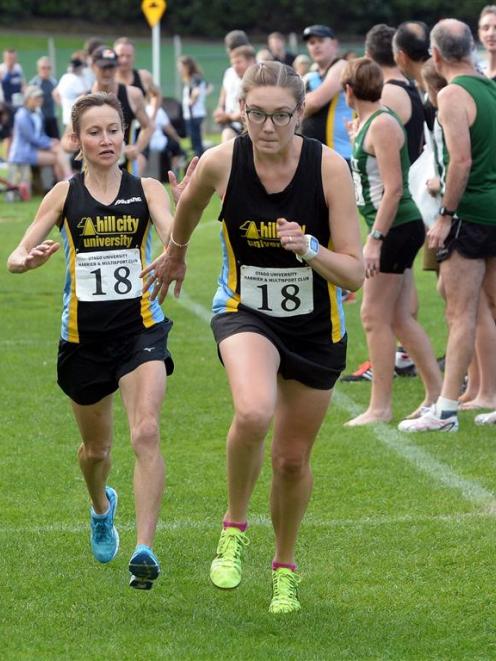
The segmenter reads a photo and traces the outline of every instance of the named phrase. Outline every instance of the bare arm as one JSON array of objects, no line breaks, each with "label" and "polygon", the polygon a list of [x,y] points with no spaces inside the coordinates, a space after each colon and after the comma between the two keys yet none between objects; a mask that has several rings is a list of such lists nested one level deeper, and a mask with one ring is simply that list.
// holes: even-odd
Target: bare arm
[{"label": "bare arm", "polygon": [[[465,190],[472,165],[470,126],[475,119],[476,109],[472,98],[465,90],[455,85],[449,85],[438,94],[439,120],[443,128],[444,137],[449,156],[449,163],[447,168],[445,189],[442,205],[452,210],[456,210]],[[438,216],[434,224],[428,232],[429,245],[433,248],[442,248],[451,226],[451,216]]]},{"label": "bare arm", "polygon": [[59,249],[60,244],[46,238],[56,224],[62,213],[69,186],[68,182],[59,182],[43,199],[33,222],[27,229],[19,244],[9,257],[7,263],[8,270],[13,273],[22,273],[43,265],[53,253]]},{"label": "bare arm", "polygon": [[126,154],[129,158],[133,159],[146,148],[153,132],[153,123],[147,115],[143,95],[140,89],[131,86],[127,86],[128,93],[135,116],[141,127],[136,143],[133,145],[127,145],[125,149]]},{"label": "bare arm", "polygon": [[150,103],[153,109],[151,119],[154,120],[162,102],[162,96],[160,88],[156,84],[153,79],[152,74],[148,70],[144,69],[140,69],[139,73],[147,94],[150,98]]},{"label": "bare arm", "polygon": [[173,219],[170,208],[170,204],[168,195],[164,187],[159,181],[152,178],[142,178],[142,184],[151,218],[161,242],[164,247],[168,246]]},{"label": "bare arm", "polygon": [[347,63],[343,60],[339,60],[328,71],[325,78],[320,86],[315,90],[306,94],[305,99],[305,108],[304,115],[305,117],[316,113],[323,106],[331,101],[341,90],[341,75]]},{"label": "bare arm", "polygon": [[[363,283],[364,273],[358,218],[352,180],[346,162],[339,155],[324,147],[322,163],[322,176],[324,192],[329,209],[329,223],[332,240],[332,251],[320,244],[317,256],[310,261],[310,266],[329,282],[353,291],[357,290]],[[306,252],[306,246],[302,229],[297,223],[278,219],[278,232],[282,247],[300,256]]]},{"label": "bare arm", "polygon": [[[372,228],[386,235],[391,227],[397,213],[400,200],[403,194],[403,183],[400,152],[405,140],[403,131],[397,120],[387,114],[381,114],[372,123],[365,141],[365,148],[375,155],[384,190]],[[382,242],[373,238],[369,235],[363,250],[367,277],[371,277],[379,273]]]},{"label": "bare arm", "polygon": [[189,240],[205,209],[215,191],[221,192],[220,188],[227,179],[231,164],[232,144],[226,143],[209,150],[202,156],[192,176],[189,184],[182,193],[177,208],[171,232],[171,239],[166,251],[155,260],[148,268],[143,271],[143,275],[153,272],[156,285],[152,295],[153,299],[158,296],[161,303],[166,296],[171,282],[175,280],[174,295],[179,296],[186,270],[185,257]]}]

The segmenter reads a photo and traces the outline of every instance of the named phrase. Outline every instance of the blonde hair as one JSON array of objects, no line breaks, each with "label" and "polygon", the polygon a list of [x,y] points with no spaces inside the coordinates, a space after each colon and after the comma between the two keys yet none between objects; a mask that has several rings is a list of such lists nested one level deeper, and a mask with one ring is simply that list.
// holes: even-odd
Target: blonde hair
[{"label": "blonde hair", "polygon": [[265,61],[250,66],[246,71],[242,79],[239,98],[244,101],[251,90],[255,88],[267,86],[278,87],[289,90],[294,97],[298,107],[303,105],[305,94],[304,84],[301,78],[293,68],[275,61]]}]

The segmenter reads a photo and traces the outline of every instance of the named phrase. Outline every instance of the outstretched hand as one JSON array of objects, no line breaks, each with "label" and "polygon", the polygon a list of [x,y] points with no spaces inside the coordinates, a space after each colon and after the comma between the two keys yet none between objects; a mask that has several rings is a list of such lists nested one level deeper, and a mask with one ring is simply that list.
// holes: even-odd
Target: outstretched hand
[{"label": "outstretched hand", "polygon": [[171,190],[175,203],[177,204],[183,191],[184,191],[190,181],[198,162],[199,159],[196,155],[191,161],[188,166],[187,170],[181,182],[178,183],[177,179],[173,171],[169,170],[168,174],[169,182],[171,186]]},{"label": "outstretched hand", "polygon": [[179,250],[171,245],[166,250],[141,272],[140,277],[146,278],[143,290],[143,293],[151,289],[151,301],[157,298],[161,304],[167,295],[170,284],[175,280],[174,293],[175,298],[179,297],[186,270],[186,265],[183,254],[179,254]]},{"label": "outstretched hand", "polygon": [[32,248],[26,256],[25,259],[25,264],[26,270],[29,270],[37,268],[43,265],[50,257],[53,254],[60,248],[60,244],[53,241],[54,240],[47,239],[40,244]]}]

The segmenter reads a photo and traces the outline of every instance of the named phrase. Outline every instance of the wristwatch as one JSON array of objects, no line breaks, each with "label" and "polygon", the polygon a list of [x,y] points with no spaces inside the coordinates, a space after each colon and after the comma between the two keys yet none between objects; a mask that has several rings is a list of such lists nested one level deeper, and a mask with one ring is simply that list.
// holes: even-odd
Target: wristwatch
[{"label": "wristwatch", "polygon": [[376,240],[383,241],[385,238],[385,234],[382,232],[376,229],[372,229],[369,234],[370,237]]},{"label": "wristwatch", "polygon": [[454,217],[456,214],[456,210],[449,210],[447,207],[443,206],[442,206],[439,211],[439,215],[442,216],[449,216]]},{"label": "wristwatch", "polygon": [[301,257],[301,259],[307,262],[311,261],[311,260],[317,256],[319,249],[320,245],[318,239],[312,235],[306,234],[304,236],[306,243],[306,251]]}]

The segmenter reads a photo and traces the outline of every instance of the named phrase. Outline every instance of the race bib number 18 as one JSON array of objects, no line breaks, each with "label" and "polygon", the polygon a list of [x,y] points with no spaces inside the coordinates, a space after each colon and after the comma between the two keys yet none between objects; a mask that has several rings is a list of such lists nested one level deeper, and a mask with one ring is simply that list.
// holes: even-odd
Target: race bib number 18
[{"label": "race bib number 18", "polygon": [[136,298],[142,295],[142,281],[139,276],[142,268],[139,249],[135,249],[80,253],[76,254],[76,296],[79,301],[90,302],[131,299]]},{"label": "race bib number 18", "polygon": [[270,316],[279,317],[287,317],[311,313],[314,309],[313,296],[313,272],[311,267],[306,267],[294,269],[282,268],[266,268],[242,265],[240,271],[241,278],[240,285],[240,293],[241,303]]}]

